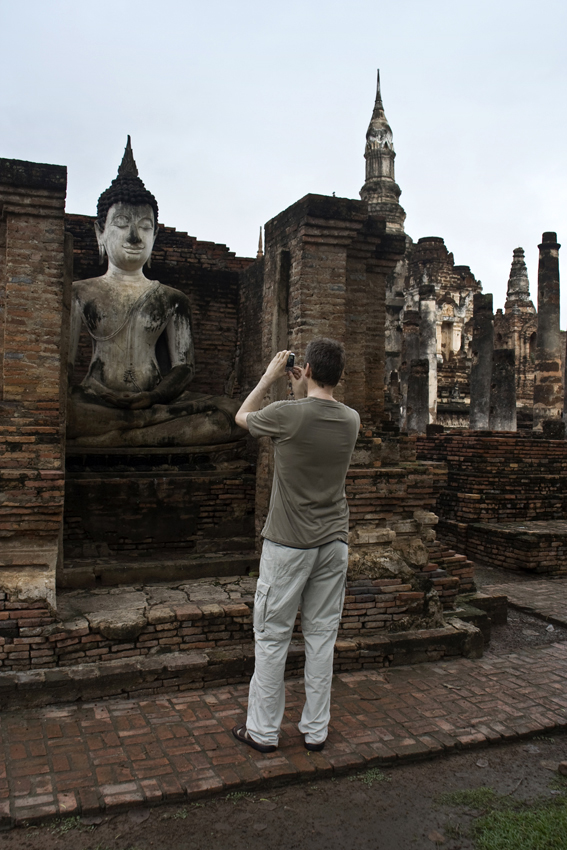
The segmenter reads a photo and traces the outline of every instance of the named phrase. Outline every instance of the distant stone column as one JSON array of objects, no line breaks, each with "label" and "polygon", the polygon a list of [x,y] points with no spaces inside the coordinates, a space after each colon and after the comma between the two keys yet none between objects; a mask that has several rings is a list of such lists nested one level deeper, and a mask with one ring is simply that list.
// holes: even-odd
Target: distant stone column
[{"label": "distant stone column", "polygon": [[409,433],[425,433],[429,420],[429,359],[422,358],[410,362],[407,396],[407,429]]},{"label": "distant stone column", "polygon": [[407,407],[408,385],[411,361],[419,359],[419,349],[420,345],[419,330],[419,312],[411,310],[405,312],[402,325],[401,363],[400,374],[401,407],[400,418],[400,428],[407,431]]},{"label": "distant stone column", "polygon": [[431,284],[423,284],[419,287],[420,307],[420,359],[426,358],[429,362],[428,377],[428,423],[436,422],[437,404],[437,306],[435,286]]},{"label": "distant stone column", "polygon": [[559,300],[559,246],[555,232],[545,232],[542,236],[542,242],[539,246],[538,291],[538,323],[534,385],[533,424],[534,430],[542,430],[542,421],[549,419],[560,419],[563,413],[564,397],[561,355]]},{"label": "distant stone column", "polygon": [[470,422],[469,426],[471,430],[485,430],[489,428],[491,373],[492,369],[494,343],[493,320],[493,299],[492,294],[475,294],[473,300],[473,323],[472,362],[470,378]]},{"label": "distant stone column", "polygon": [[490,393],[489,429],[495,431],[517,431],[516,404],[515,355],[514,349],[496,349],[493,355],[492,373]]}]

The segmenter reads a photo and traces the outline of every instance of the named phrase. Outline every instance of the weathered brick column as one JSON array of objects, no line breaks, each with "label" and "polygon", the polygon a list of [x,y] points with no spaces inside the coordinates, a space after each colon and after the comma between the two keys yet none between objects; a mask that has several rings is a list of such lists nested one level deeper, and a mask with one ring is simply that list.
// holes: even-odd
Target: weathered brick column
[{"label": "weathered brick column", "polygon": [[407,395],[407,429],[410,434],[424,434],[429,423],[429,371],[430,361],[426,358],[411,360],[409,373]]},{"label": "weathered brick column", "polygon": [[426,358],[429,364],[427,376],[428,394],[428,418],[426,424],[436,422],[437,404],[437,308],[435,285],[431,284],[424,284],[419,287],[420,305],[420,359]]},{"label": "weathered brick column", "polygon": [[490,391],[489,429],[495,431],[516,431],[517,427],[516,400],[516,384],[515,353],[514,349],[496,349],[493,354],[492,377]]},{"label": "weathered brick column", "polygon": [[[407,430],[408,390],[411,362],[419,359],[420,353],[420,332],[419,323],[420,319],[418,311],[410,310],[405,312],[403,321],[402,330],[401,363],[400,378],[402,401],[402,406],[400,418],[400,426],[402,430]],[[426,397],[429,398],[428,392]]]},{"label": "weathered brick column", "polygon": [[558,254],[560,246],[555,232],[545,232],[542,236],[542,242],[539,246],[538,289],[538,325],[534,385],[533,424],[534,430],[541,430],[543,419],[560,419],[562,415],[564,400],[560,334],[559,289],[559,261]]},{"label": "weathered brick column", "polygon": [[56,566],[60,550],[63,514],[66,333],[71,279],[71,244],[65,252],[64,211],[66,187],[65,167],[0,159],[0,378],[0,591],[7,593],[11,601],[55,603]]},{"label": "weathered brick column", "polygon": [[[308,341],[320,335],[342,340],[346,348],[347,364],[344,381],[337,387],[336,398],[357,409],[366,428],[379,426],[384,412],[384,374],[385,354],[384,337],[386,280],[405,250],[405,234],[386,233],[385,220],[369,217],[366,204],[362,201],[315,195],[308,195],[266,224],[263,287],[261,360],[265,365],[276,351],[286,347],[294,351],[301,364]],[[271,483],[271,453],[269,441],[261,441],[257,470],[257,532],[261,528],[267,508]],[[286,397],[287,388],[285,379],[273,390],[270,400]]]},{"label": "weathered brick column", "polygon": [[470,380],[470,430],[486,430],[489,426],[490,390],[493,354],[493,307],[492,294],[475,294],[473,300],[473,325],[472,362]]}]

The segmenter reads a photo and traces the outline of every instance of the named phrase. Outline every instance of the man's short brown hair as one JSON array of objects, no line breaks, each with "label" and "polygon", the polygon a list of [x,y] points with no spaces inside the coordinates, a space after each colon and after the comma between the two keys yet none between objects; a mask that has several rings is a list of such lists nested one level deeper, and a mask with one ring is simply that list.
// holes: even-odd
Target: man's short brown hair
[{"label": "man's short brown hair", "polygon": [[305,357],[305,363],[310,365],[312,379],[320,386],[337,386],[345,367],[346,358],[343,343],[327,338],[319,338],[310,342],[307,347]]}]

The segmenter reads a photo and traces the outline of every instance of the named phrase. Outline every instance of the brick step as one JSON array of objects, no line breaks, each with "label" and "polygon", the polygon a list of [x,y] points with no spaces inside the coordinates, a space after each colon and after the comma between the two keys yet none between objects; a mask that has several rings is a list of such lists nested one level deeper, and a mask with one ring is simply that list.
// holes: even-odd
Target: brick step
[{"label": "brick step", "polygon": [[222,576],[245,575],[258,569],[259,557],[253,549],[242,552],[219,552],[212,554],[191,555],[181,558],[168,558],[168,551],[158,552],[155,557],[143,559],[135,558],[129,559],[107,558],[73,559],[72,566],[65,567],[58,576],[58,586],[67,589],[81,589],[100,586],[119,586],[157,582],[172,582]]},{"label": "brick step", "polygon": [[[0,673],[0,711],[112,697],[138,698],[152,695],[215,687],[248,681],[253,671],[254,657],[254,642],[245,642],[237,646],[180,652],[171,652],[156,656],[124,658],[93,664]],[[455,617],[443,628],[338,639],[335,650],[335,672],[430,662],[457,657],[480,658],[483,653],[483,634],[478,628]],[[304,649],[302,642],[292,641],[285,675],[298,676],[303,673]]]}]

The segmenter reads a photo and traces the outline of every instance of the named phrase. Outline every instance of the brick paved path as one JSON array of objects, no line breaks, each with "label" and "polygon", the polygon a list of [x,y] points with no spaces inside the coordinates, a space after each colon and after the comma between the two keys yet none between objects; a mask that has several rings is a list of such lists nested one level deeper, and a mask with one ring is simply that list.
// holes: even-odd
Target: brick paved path
[{"label": "brick paved path", "polygon": [[505,583],[494,585],[484,585],[481,590],[485,593],[500,595],[507,595],[509,604],[520,609],[534,614],[552,623],[567,627],[567,579],[546,580]]},{"label": "brick paved path", "polygon": [[147,804],[179,801],[261,782],[290,780],[314,774],[442,754],[457,748],[474,746],[567,727],[567,644],[563,643],[497,658],[465,660],[341,674],[336,677],[333,694],[333,718],[329,741],[324,753],[307,754],[296,728],[302,702],[302,680],[291,680],[287,686],[287,710],[279,751],[266,757],[234,741],[229,731],[244,715],[248,687],[241,685],[138,700],[120,700],[5,713],[0,720],[0,753],[4,760],[0,778],[0,809],[4,824],[56,815],[70,815]]}]

